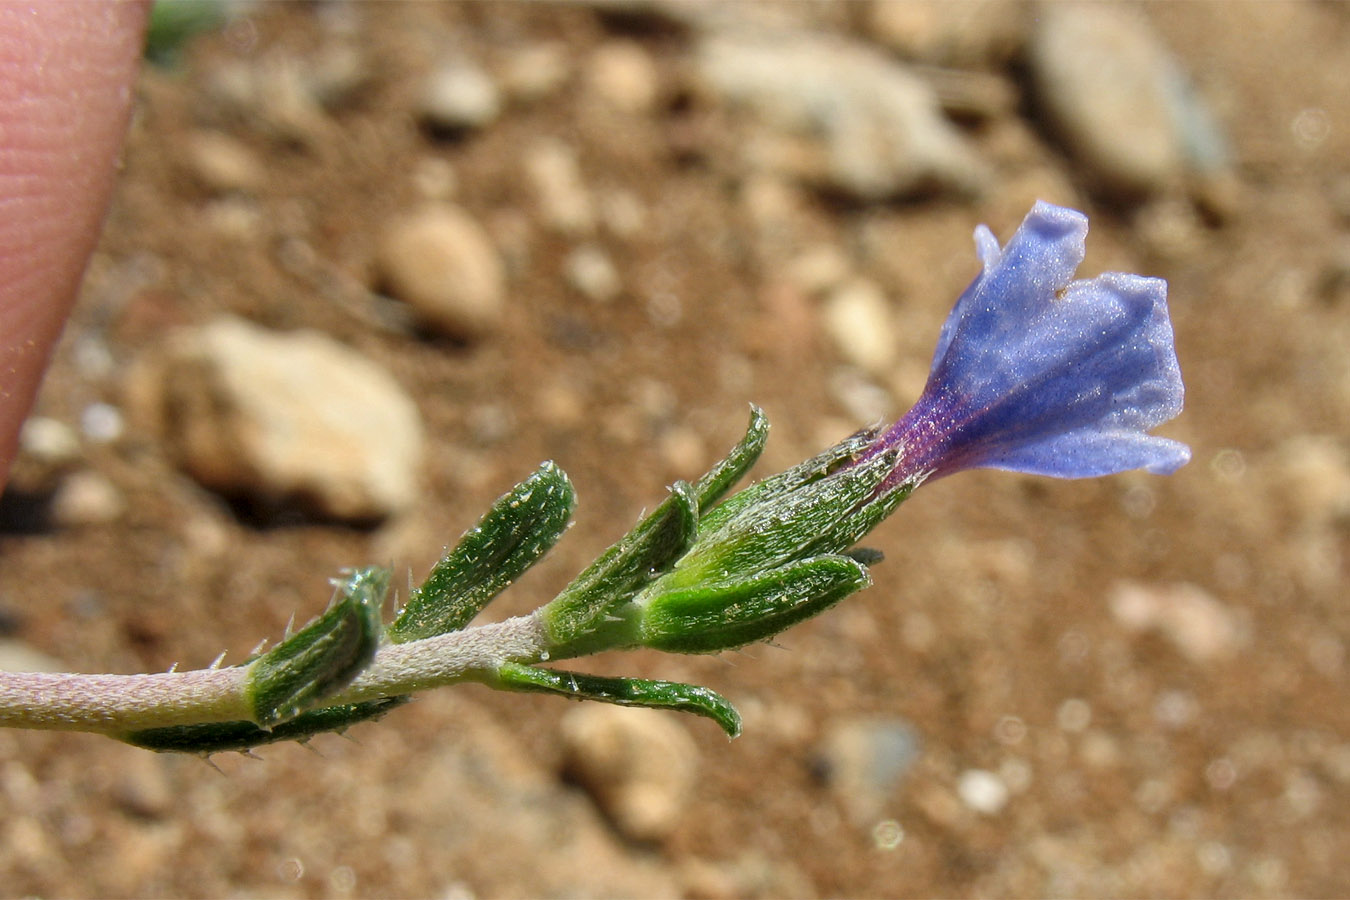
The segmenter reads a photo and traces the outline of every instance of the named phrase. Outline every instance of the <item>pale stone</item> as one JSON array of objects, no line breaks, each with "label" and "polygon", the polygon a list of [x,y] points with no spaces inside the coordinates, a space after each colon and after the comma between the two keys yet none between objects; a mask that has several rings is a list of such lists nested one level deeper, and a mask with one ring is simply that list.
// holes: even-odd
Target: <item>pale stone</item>
[{"label": "pale stone", "polygon": [[957,792],[962,801],[967,807],[985,815],[995,815],[1003,809],[1009,798],[1008,788],[997,774],[985,770],[971,769],[960,774],[957,783]]},{"label": "pale stone", "polygon": [[382,281],[394,296],[410,305],[425,326],[458,339],[480,338],[495,328],[503,314],[506,286],[505,273],[501,258],[486,232],[468,213],[456,206],[443,203],[398,217],[385,227],[379,245],[377,262]]},{"label": "pale stone", "polygon": [[588,234],[594,229],[596,216],[595,203],[582,177],[576,153],[570,146],[553,139],[543,139],[525,151],[523,163],[526,175],[534,191],[540,217],[550,227],[563,234],[574,235]]},{"label": "pale stone", "polygon": [[67,475],[61,482],[51,500],[51,514],[54,522],[61,527],[75,527],[110,523],[120,518],[126,510],[126,502],[122,494],[115,485],[100,473],[89,470],[80,470]]},{"label": "pale stone", "polygon": [[886,811],[894,796],[896,787],[920,756],[919,738],[910,723],[894,718],[854,718],[835,722],[829,727],[816,756],[821,774],[844,805],[854,823],[860,827],[870,825]]},{"label": "pale stone", "polygon": [[698,749],[686,730],[669,712],[588,704],[568,712],[561,725],[568,771],[585,787],[623,835],[633,840],[657,840],[669,834],[676,827],[695,783],[698,770]]},{"label": "pale stone", "polygon": [[990,169],[942,115],[938,99],[929,86],[900,64],[859,43],[796,32],[757,35],[715,33],[704,39],[696,60],[704,89],[716,99],[746,110],[770,129],[769,139],[747,142],[747,160],[750,167],[784,172],[819,187],[867,202],[936,190],[976,194],[990,179]]},{"label": "pale stone", "polygon": [[1103,4],[1046,4],[1041,6],[1029,50],[1030,66],[1038,95],[1056,130],[1080,162],[1103,187],[1125,194],[1148,194],[1162,190],[1181,176],[1186,160],[1183,130],[1187,87],[1175,62],[1142,18],[1130,9]]},{"label": "pale stone", "polygon": [[172,455],[195,478],[209,488],[271,504],[298,500],[323,515],[352,520],[379,519],[401,512],[417,502],[424,429],[415,404],[388,373],[357,352],[315,332],[276,333],[239,319],[224,318],[174,336],[161,358],[141,368],[130,390],[155,418]]},{"label": "pale stone", "polygon": [[1132,631],[1156,630],[1162,634],[1187,657],[1196,663],[1231,657],[1242,643],[1243,633],[1236,618],[1229,608],[1200,587],[1186,583],[1156,585],[1122,582],[1114,586],[1109,598],[1111,612],[1119,623]]},{"label": "pale stone", "polygon": [[648,112],[654,107],[658,96],[659,82],[657,70],[649,54],[637,43],[625,40],[617,40],[604,43],[594,51],[588,65],[587,78],[591,91],[605,101],[621,111],[637,114]]},{"label": "pale stone", "polygon": [[187,136],[186,156],[195,177],[208,189],[222,193],[230,192],[251,193],[261,188],[266,181],[266,172],[260,159],[249,147],[231,136],[220,132],[201,130]]},{"label": "pale stone", "polygon": [[58,420],[41,416],[32,416],[24,422],[20,434],[20,452],[41,463],[53,466],[67,465],[77,460],[80,454],[80,443],[78,435],[72,427]]},{"label": "pale stone", "polygon": [[456,60],[437,67],[427,76],[417,102],[416,111],[420,119],[433,129],[452,132],[482,128],[496,119],[502,110],[500,96],[496,85],[487,73],[475,64],[466,60]]},{"label": "pale stone", "polygon": [[577,248],[569,253],[564,264],[564,274],[568,284],[592,301],[602,303],[612,301],[622,292],[623,284],[619,274],[608,254],[600,247],[588,244]]},{"label": "pale stone", "polygon": [[870,281],[855,279],[836,289],[825,301],[823,312],[826,331],[845,360],[871,373],[884,374],[889,371],[894,360],[896,337],[891,309],[881,289]]}]

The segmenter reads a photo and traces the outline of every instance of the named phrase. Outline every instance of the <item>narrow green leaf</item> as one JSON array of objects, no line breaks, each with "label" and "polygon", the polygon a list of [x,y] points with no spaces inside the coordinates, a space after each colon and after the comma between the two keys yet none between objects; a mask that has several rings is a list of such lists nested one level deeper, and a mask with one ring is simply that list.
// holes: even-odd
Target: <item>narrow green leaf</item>
[{"label": "narrow green leaf", "polygon": [[745,434],[727,455],[693,485],[700,514],[706,513],[734,484],[738,482],[760,457],[768,438],[769,424],[766,416],[759,407],[752,405],[749,423]]},{"label": "narrow green leaf", "polygon": [[145,729],[120,735],[119,739],[133,746],[162,753],[223,753],[229,750],[245,750],[280,741],[305,741],[327,731],[342,733],[359,722],[372,722],[409,699],[404,696],[370,700],[365,703],[352,703],[309,710],[267,731],[251,722],[208,722],[201,725],[176,725],[153,729]]},{"label": "narrow green leaf", "polygon": [[254,710],[254,722],[263,729],[274,728],[347,686],[374,657],[382,631],[380,609],[388,588],[389,571],[381,568],[367,568],[353,571],[338,587],[339,594],[328,610],[303,629],[249,664],[248,691]]},{"label": "narrow green leaf", "polygon": [[641,622],[642,644],[659,650],[684,653],[706,653],[735,648],[771,637],[796,624],[820,613],[848,595],[871,584],[866,566],[846,556],[826,555],[795,562],[749,578],[661,592],[659,582],[651,588],[652,597],[644,602]]},{"label": "narrow green leaf", "polygon": [[692,486],[677,481],[666,500],[626,535],[607,550],[556,597],[539,610],[540,619],[554,645],[572,644],[593,629],[632,597],[642,586],[668,569],[689,547],[697,531],[698,503]]},{"label": "narrow green leaf", "polygon": [[496,679],[490,686],[509,691],[547,693],[580,700],[594,700],[618,705],[678,710],[709,718],[716,722],[731,739],[737,737],[742,729],[740,715],[730,701],[708,688],[687,684],[643,679],[604,677],[580,673],[565,672],[505,662],[498,670]]},{"label": "narrow green leaf", "polygon": [[305,741],[318,734],[329,732],[342,732],[354,724],[377,719],[410,698],[402,696],[359,703],[312,709],[269,729],[264,729],[253,723],[244,721],[164,727],[140,730],[121,735],[119,739],[131,745],[160,752],[177,752],[203,754],[231,751],[242,751],[262,745],[283,741]]},{"label": "narrow green leaf", "polygon": [[404,609],[387,631],[393,643],[402,643],[459,630],[465,626],[496,596],[553,547],[568,525],[575,500],[574,488],[564,471],[552,462],[545,462],[529,477],[500,498],[472,530],[434,566],[424,583],[413,591]]}]

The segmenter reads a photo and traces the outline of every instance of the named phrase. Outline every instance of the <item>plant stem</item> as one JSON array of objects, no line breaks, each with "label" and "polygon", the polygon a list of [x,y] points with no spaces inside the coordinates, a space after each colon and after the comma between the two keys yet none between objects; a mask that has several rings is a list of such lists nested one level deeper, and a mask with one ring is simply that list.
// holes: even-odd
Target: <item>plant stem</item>
[{"label": "plant stem", "polygon": [[[252,720],[253,712],[248,693],[248,666],[138,675],[27,673],[0,672],[0,727],[79,731],[113,734],[166,726]],[[399,695],[464,680],[480,680],[504,661],[533,663],[548,658],[547,638],[536,616],[529,615],[412,642],[382,646],[371,664],[344,690],[323,700],[322,705],[345,704]]]},{"label": "plant stem", "polygon": [[535,663],[549,658],[547,636],[537,616],[532,614],[407,643],[382,647],[371,664],[345,689],[332,697],[324,704],[353,703],[399,695],[467,680],[481,680],[503,662]]},{"label": "plant stem", "polygon": [[0,726],[40,729],[114,733],[153,727],[248,719],[252,714],[245,692],[247,668],[224,668],[138,675],[23,673],[0,672]]}]

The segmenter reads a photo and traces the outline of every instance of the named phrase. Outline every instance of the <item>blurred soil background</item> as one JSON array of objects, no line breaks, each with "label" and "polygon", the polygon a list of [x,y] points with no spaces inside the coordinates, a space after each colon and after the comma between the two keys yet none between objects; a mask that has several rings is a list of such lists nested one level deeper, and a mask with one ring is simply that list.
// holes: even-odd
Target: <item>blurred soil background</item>
[{"label": "blurred soil background", "polygon": [[416,577],[502,493],[547,458],[571,473],[580,497],[575,525],[553,553],[486,611],[496,619],[540,605],[679,479],[695,477],[739,437],[751,401],[774,423],[761,477],[905,407],[919,394],[940,323],[977,268],[970,231],[983,221],[1004,241],[1038,197],[1091,214],[1085,276],[1112,269],[1166,277],[1188,391],[1186,412],[1162,432],[1192,444],[1195,461],[1170,479],[1135,473],[1078,483],[979,471],[926,486],[867,542],[886,552],[873,588],[769,645],[708,658],[626,653],[578,662],[579,669],[704,683],[739,704],[746,733],[732,744],[705,720],[464,688],[437,691],[350,735],[211,759],[146,754],[95,736],[0,732],[0,893],[13,897],[525,897],[1346,896],[1350,850],[1350,609],[1345,599],[1350,482],[1350,5],[1205,3],[1078,7],[990,0],[948,4],[246,4],[144,69],[119,192],[1,508],[0,611],[5,666],[133,673],[232,661],[323,609],[340,568],[381,562]]}]

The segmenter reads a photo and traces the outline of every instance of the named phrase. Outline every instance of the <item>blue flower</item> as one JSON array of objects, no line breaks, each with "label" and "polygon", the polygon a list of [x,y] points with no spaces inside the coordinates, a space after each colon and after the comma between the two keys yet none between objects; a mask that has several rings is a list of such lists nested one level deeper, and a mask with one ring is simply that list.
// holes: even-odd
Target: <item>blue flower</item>
[{"label": "blue flower", "polygon": [[1165,280],[1111,272],[1089,280],[1070,280],[1083,257],[1088,218],[1076,211],[1038,202],[1003,249],[986,226],[976,229],[975,241],[984,269],[957,302],[941,332],[925,390],[915,406],[875,442],[872,453],[896,447],[900,455],[887,485],[913,483],[970,468],[983,467],[1068,478],[1099,476],[1137,468],[1160,474],[1172,473],[1191,458],[1186,444],[1148,434],[1148,430],[1175,417],[1181,411],[1184,393],[1166,302]]}]

